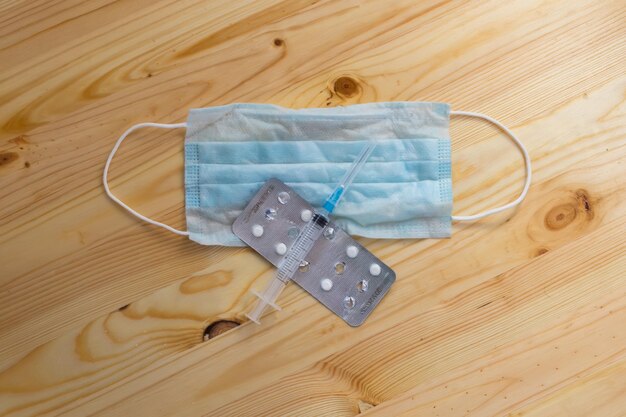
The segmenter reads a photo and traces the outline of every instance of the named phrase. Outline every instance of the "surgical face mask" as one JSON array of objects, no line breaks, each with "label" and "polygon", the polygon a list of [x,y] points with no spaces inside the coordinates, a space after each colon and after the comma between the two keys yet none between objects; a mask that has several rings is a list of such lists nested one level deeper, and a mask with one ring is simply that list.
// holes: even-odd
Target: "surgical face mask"
[{"label": "surgical face mask", "polygon": [[[105,190],[109,197],[140,219],[206,245],[243,246],[243,242],[232,233],[231,226],[251,198],[269,178],[279,178],[315,207],[320,207],[369,140],[376,140],[377,145],[334,213],[335,222],[350,234],[373,238],[443,238],[451,236],[451,221],[471,221],[514,207],[524,199],[531,182],[530,158],[522,143],[504,126],[488,116],[469,112],[451,112],[448,104],[420,102],[390,102],[353,105],[344,107],[301,109],[297,110],[262,104],[239,104],[191,110],[186,123],[172,124],[143,123],[131,127],[118,139],[105,165],[103,179]],[[110,163],[122,141],[133,131],[143,127],[172,128],[186,128],[185,149],[185,195],[187,231],[178,230],[139,214],[111,193],[107,180]],[[526,179],[521,195],[509,204],[471,216],[452,216],[451,148],[449,134],[450,116],[478,117],[496,125],[512,139],[521,151],[525,161]]]}]

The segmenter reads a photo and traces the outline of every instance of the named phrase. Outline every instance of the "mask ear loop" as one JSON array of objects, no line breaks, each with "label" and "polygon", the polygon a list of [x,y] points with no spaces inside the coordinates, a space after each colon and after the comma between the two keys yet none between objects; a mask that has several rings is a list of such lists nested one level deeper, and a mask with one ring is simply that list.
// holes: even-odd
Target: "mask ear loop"
[{"label": "mask ear loop", "polygon": [[513,201],[505,205],[488,210],[474,215],[462,216],[451,216],[453,221],[471,221],[480,219],[485,217],[517,206],[524,200],[530,187],[532,174],[531,163],[530,157],[525,147],[519,139],[505,126],[496,120],[484,114],[464,111],[451,111],[449,115],[459,116],[463,116],[479,118],[489,122],[495,125],[508,135],[515,143],[522,153],[524,160],[526,177],[523,189],[520,195]]},{"label": "mask ear loop", "polygon": [[125,209],[130,213],[140,219],[146,222],[166,229],[176,234],[184,236],[190,235],[188,231],[179,230],[165,224],[149,218],[139,213],[127,205],[114,195],[111,191],[108,184],[108,171],[112,160],[120,145],[129,134],[138,129],[145,127],[152,127],[168,129],[184,128],[188,125],[185,123],[170,124],[152,123],[141,123],[132,126],[123,133],[118,139],[108,157],[105,164],[103,174],[103,183],[106,194],[115,202]]}]

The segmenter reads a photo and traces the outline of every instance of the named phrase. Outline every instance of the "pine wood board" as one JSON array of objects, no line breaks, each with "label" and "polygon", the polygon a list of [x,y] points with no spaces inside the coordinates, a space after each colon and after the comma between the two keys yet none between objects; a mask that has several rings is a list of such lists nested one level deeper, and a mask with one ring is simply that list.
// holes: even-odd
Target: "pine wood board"
[{"label": "pine wood board", "polygon": [[[626,266],[624,244],[626,202],[624,198],[626,9],[621,1],[520,1],[516,2],[408,1],[78,1],[6,1],[0,3],[0,239],[0,415],[215,415],[372,416],[403,415],[620,416],[626,414]],[[399,281],[363,327],[351,329],[293,284],[279,299],[284,310],[266,316],[261,327],[245,321],[244,314],[254,300],[248,290],[263,287],[273,274],[269,265],[248,249],[204,247],[137,221],[107,199],[101,186],[101,167],[117,136],[134,122],[183,122],[189,108],[241,102],[272,103],[290,107],[321,107],[390,100],[448,101],[454,109],[485,112],[510,126],[526,144],[533,159],[534,181],[527,199],[520,208],[473,224],[455,224],[451,240],[359,240],[396,270]],[[112,165],[114,191],[143,213],[184,228],[182,131],[145,130],[131,136]],[[454,118],[452,124],[455,213],[473,213],[513,199],[522,186],[522,161],[514,146],[496,130],[481,123]]]}]

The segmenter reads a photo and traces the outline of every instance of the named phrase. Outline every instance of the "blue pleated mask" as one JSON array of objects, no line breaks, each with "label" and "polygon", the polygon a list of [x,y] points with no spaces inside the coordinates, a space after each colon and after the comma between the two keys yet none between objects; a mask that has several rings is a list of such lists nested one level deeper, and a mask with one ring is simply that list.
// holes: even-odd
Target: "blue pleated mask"
[{"label": "blue pleated mask", "polygon": [[[530,160],[523,146],[508,129],[489,117],[475,113],[450,111],[449,105],[442,103],[412,102],[386,102],[328,108],[290,109],[264,104],[239,104],[191,110],[186,123],[169,125],[146,123],[133,126],[120,137],[106,163],[104,175],[105,189],[111,198],[140,218],[206,245],[243,246],[243,242],[232,233],[231,225],[252,197],[269,178],[279,178],[314,206],[320,207],[370,139],[377,140],[375,149],[334,212],[334,220],[350,234],[373,238],[439,238],[450,237],[452,220],[474,220],[515,206],[524,198],[530,183]],[[107,173],[110,162],[121,142],[134,129],[147,126],[173,128],[186,127],[185,152],[185,194],[187,231],[181,231],[141,215],[122,202],[110,192],[107,182]],[[522,194],[512,203],[472,216],[452,216],[451,147],[449,133],[450,114],[464,116],[479,117],[495,124],[509,134],[525,155],[527,178]]]}]

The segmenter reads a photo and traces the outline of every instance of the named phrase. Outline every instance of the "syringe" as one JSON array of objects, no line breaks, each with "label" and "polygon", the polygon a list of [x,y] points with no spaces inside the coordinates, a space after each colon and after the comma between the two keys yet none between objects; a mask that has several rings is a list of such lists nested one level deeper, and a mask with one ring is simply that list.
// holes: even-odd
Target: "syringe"
[{"label": "syringe", "polygon": [[332,193],[327,199],[319,213],[316,213],[303,229],[279,266],[276,275],[266,290],[261,294],[253,291],[259,299],[251,312],[245,315],[251,320],[260,325],[259,320],[266,307],[270,305],[276,309],[280,310],[275,301],[286,285],[293,276],[313,246],[328,224],[328,215],[332,213],[347,189],[363,166],[376,146],[376,141],[371,140],[362,150]]},{"label": "syringe", "polygon": [[298,269],[315,242],[323,232],[328,222],[327,218],[316,212],[313,217],[306,225],[281,263],[274,278],[263,293],[259,293],[252,291],[259,299],[252,311],[246,314],[249,319],[260,325],[259,320],[267,305],[271,305],[276,311],[281,309],[275,302],[279,295],[285,287],[287,283],[294,275],[297,269]]}]

